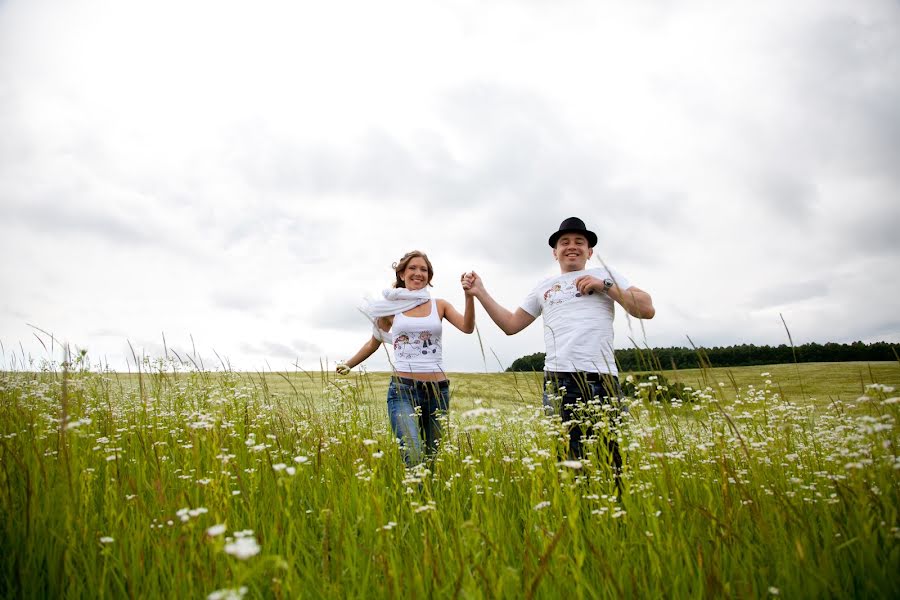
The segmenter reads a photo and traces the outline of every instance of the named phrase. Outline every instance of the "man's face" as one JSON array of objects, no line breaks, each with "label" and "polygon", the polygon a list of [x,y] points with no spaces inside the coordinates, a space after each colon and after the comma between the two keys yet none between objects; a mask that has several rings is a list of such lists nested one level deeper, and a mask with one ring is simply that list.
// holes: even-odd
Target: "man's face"
[{"label": "man's face", "polygon": [[587,238],[583,235],[575,233],[562,234],[553,250],[554,257],[558,260],[562,272],[567,272],[583,270],[592,254],[592,250],[589,246]]}]

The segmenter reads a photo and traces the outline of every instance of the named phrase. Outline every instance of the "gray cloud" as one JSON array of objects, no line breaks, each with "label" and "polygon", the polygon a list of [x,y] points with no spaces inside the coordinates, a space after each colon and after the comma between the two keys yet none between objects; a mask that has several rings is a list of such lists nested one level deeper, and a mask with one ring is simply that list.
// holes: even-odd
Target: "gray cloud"
[{"label": "gray cloud", "polygon": [[106,327],[99,327],[88,332],[89,337],[105,337],[122,338],[124,339],[128,337],[125,332],[120,330]]},{"label": "gray cloud", "polygon": [[791,173],[779,170],[778,165],[769,164],[766,172],[761,173],[758,177],[750,177],[753,187],[754,196],[768,208],[781,218],[793,221],[800,222],[811,216],[817,196],[815,187],[806,174]]},{"label": "gray cloud", "polygon": [[95,205],[84,201],[80,202],[74,199],[85,196],[85,190],[47,190],[45,194],[22,203],[4,202],[0,207],[0,214],[7,223],[13,223],[29,230],[43,233],[68,235],[83,234],[104,238],[115,244],[138,245],[153,243],[153,238],[142,224],[123,215],[97,210]]},{"label": "gray cloud", "polygon": [[900,320],[887,320],[865,325],[860,327],[855,324],[850,327],[844,327],[844,331],[838,340],[847,343],[855,341],[862,341],[868,343],[879,341],[894,341],[900,339]]},{"label": "gray cloud", "polygon": [[806,117],[815,119],[826,136],[826,140],[811,140],[811,149],[824,157],[841,159],[839,164],[852,165],[861,171],[883,175],[890,174],[896,182],[900,176],[896,167],[900,162],[900,113],[895,109],[900,103],[900,14],[895,3],[885,3],[880,7],[886,14],[878,16],[870,7],[861,7],[856,15],[843,14],[814,19],[807,28],[801,30],[797,45],[805,60],[791,75],[799,97],[808,100],[815,110],[803,110]]},{"label": "gray cloud", "polygon": [[5,315],[13,318],[19,320],[23,320],[27,318],[27,313],[14,306],[4,305],[0,311],[0,315]]},{"label": "gray cloud", "polygon": [[265,340],[254,343],[243,342],[240,346],[241,351],[251,354],[268,356],[274,358],[294,360],[298,358],[302,355],[318,355],[322,350],[316,345],[303,340],[295,339],[289,344],[269,340]]},{"label": "gray cloud", "polygon": [[371,329],[366,316],[358,310],[358,306],[362,304],[363,297],[356,298],[341,294],[326,294],[324,298],[310,311],[305,321],[309,323],[314,323],[318,327],[323,329],[342,330],[346,331],[359,332],[361,337],[366,335]]},{"label": "gray cloud", "polygon": [[240,151],[232,155],[232,167],[243,175],[250,187],[259,190],[268,190],[283,196],[297,194],[310,197],[363,196],[388,205],[413,198],[428,200],[441,183],[447,183],[449,169],[445,160],[426,157],[444,154],[433,139],[421,143],[426,147],[405,145],[392,136],[377,130],[372,130],[350,151],[324,145],[309,146],[275,132],[247,132],[250,138]]},{"label": "gray cloud", "polygon": [[257,311],[269,305],[270,301],[262,289],[254,287],[251,289],[246,288],[236,289],[223,289],[216,291],[211,294],[211,301],[214,306],[232,310],[243,311]]},{"label": "gray cloud", "polygon": [[[500,228],[517,227],[520,233],[547,231],[547,214],[558,222],[569,215],[561,210],[583,213],[618,213],[640,221],[642,227],[671,227],[684,217],[679,203],[650,191],[613,185],[612,151],[579,136],[538,94],[491,84],[475,84],[452,91],[441,102],[451,132],[473,147],[478,160],[454,156],[441,133],[424,131],[414,142],[404,143],[382,131],[371,131],[351,153],[324,146],[303,147],[276,134],[256,139],[245,146],[245,152],[234,156],[234,168],[242,172],[251,186],[320,198],[353,195],[369,197],[389,212],[409,205],[410,200],[428,208],[429,218],[438,219],[478,208],[490,210],[481,219]],[[241,222],[229,237],[240,238],[252,226]],[[469,241],[476,245],[489,245],[494,231]],[[502,248],[506,258],[521,257],[523,248]],[[667,203],[665,212],[657,209],[661,201]]]},{"label": "gray cloud", "polygon": [[[881,204],[857,205],[849,201],[847,205],[848,210],[837,225],[837,241],[835,248],[837,255],[847,257],[881,255],[900,258],[900,197],[884,198]],[[886,195],[897,191],[885,190]]]},{"label": "gray cloud", "polygon": [[755,309],[760,309],[805,301],[826,296],[830,289],[829,283],[822,281],[805,281],[796,283],[780,284],[769,282],[748,304]]},{"label": "gray cloud", "polygon": [[[676,228],[684,222],[686,215],[676,195],[615,184],[617,167],[611,150],[581,135],[537,95],[493,85],[480,84],[460,89],[447,97],[448,113],[468,140],[478,146],[481,159],[473,168],[470,187],[484,212],[477,216],[483,226],[465,229],[461,242],[470,248],[514,265],[539,264],[548,260],[549,252],[546,240],[564,218],[575,215],[582,217],[601,237],[600,250],[606,242],[617,248],[619,257],[635,256],[653,262],[657,254],[643,249],[654,246],[652,232],[664,228]],[[634,243],[635,232],[643,232],[646,241],[644,245]]]}]

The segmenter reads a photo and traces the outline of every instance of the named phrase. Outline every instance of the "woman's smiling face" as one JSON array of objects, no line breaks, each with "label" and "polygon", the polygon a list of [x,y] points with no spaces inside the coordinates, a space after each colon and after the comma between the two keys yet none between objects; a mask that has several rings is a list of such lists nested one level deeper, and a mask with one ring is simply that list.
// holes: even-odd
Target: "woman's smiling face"
[{"label": "woman's smiling face", "polygon": [[408,263],[401,276],[406,288],[410,290],[416,290],[425,288],[429,281],[428,265],[424,259],[420,257],[414,257]]}]

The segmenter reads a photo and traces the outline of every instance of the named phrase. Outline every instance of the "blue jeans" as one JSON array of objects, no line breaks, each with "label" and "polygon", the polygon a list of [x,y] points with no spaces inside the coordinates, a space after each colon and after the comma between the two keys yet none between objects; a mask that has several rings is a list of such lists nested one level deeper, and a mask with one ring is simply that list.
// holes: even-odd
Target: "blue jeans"
[{"label": "blue jeans", "polygon": [[409,466],[420,463],[425,456],[431,457],[436,454],[442,432],[439,419],[448,412],[450,399],[449,380],[438,382],[423,382],[406,378],[392,377],[387,393],[388,412],[391,426],[403,449],[405,463]]},{"label": "blue jeans", "polygon": [[[543,404],[548,414],[559,414],[563,422],[569,422],[569,440],[568,457],[574,459],[584,458],[584,448],[581,438],[596,435],[592,424],[599,419],[598,411],[603,411],[609,417],[610,431],[601,434],[607,450],[606,458],[617,478],[621,471],[622,460],[616,437],[616,426],[627,412],[627,408],[621,403],[622,393],[617,377],[607,374],[576,372],[544,372],[544,383]],[[600,403],[588,404],[593,399],[598,399]],[[603,403],[609,405],[608,411],[602,408]]]}]

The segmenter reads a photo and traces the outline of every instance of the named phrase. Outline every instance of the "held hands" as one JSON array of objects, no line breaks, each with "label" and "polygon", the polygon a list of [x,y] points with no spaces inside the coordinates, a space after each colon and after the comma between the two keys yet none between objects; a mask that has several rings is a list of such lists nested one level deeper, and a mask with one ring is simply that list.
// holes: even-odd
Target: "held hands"
[{"label": "held hands", "polygon": [[484,289],[481,278],[473,271],[461,274],[461,284],[464,291],[467,296],[477,296],[478,293]]}]

